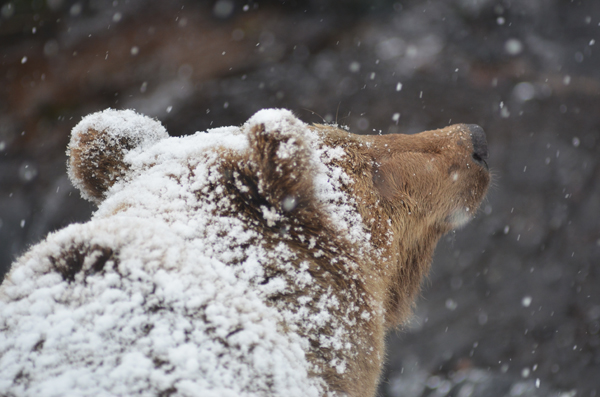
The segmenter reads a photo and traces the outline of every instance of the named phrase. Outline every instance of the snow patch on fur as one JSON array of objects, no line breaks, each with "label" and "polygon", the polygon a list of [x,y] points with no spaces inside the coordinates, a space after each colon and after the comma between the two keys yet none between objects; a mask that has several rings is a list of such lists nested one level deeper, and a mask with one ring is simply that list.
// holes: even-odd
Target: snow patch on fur
[{"label": "snow patch on fur", "polygon": [[[326,147],[319,136],[287,110],[268,109],[258,112],[244,126],[220,128],[186,137],[165,139],[166,131],[157,122],[129,111],[106,111],[89,116],[74,130],[75,140],[89,129],[104,131],[116,139],[126,136],[135,140],[139,147],[124,154],[124,160],[129,166],[127,178],[116,181],[90,222],[71,226],[53,234],[20,259],[0,288],[0,395],[9,391],[17,395],[121,395],[171,393],[182,396],[232,396],[255,395],[318,396],[326,390],[321,379],[309,376],[311,369],[305,356],[310,342],[294,332],[295,324],[310,322],[322,346],[335,349],[349,349],[345,325],[338,324],[330,312],[340,305],[333,293],[323,294],[317,303],[307,294],[297,311],[289,311],[267,304],[268,298],[289,288],[284,277],[265,278],[263,264],[274,257],[290,270],[295,284],[308,287],[313,282],[306,263],[298,269],[289,266],[295,255],[285,243],[269,250],[261,244],[263,236],[248,228],[248,220],[235,214],[223,215],[232,205],[219,183],[221,176],[218,163],[225,151],[240,153],[248,149],[248,133],[257,123],[305,142],[315,171],[314,183],[316,194],[340,235],[345,235],[348,241],[369,250],[369,239],[354,203],[342,190],[352,180],[332,162],[345,156],[343,149]],[[72,275],[60,273],[60,269],[68,268],[70,258],[85,258],[80,271]],[[267,207],[261,209],[266,220],[275,223],[280,215]],[[279,157],[293,156],[294,145],[282,146]],[[340,360],[332,364],[341,375],[346,370],[347,362]],[[334,329],[333,335],[318,335],[318,330],[328,325]],[[312,313],[302,305],[316,305],[320,311]]]}]

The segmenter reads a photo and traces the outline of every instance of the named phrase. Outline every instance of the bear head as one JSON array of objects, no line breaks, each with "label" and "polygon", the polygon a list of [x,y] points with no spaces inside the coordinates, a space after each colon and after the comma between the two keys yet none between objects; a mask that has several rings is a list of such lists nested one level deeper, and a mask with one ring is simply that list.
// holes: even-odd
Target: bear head
[{"label": "bear head", "polygon": [[74,129],[68,151],[68,174],[83,197],[99,205],[90,223],[70,226],[49,236],[18,260],[0,288],[0,328],[6,336],[0,340],[0,391],[15,393],[40,390],[50,385],[89,393],[207,395],[318,395],[342,393],[352,396],[374,395],[384,355],[385,332],[406,319],[439,237],[474,217],[490,182],[485,135],[479,126],[461,124],[413,135],[360,136],[333,125],[306,125],[287,110],[261,110],[240,127],[225,127],[185,137],[169,137],[160,123],[132,111],[108,110],[85,117]]}]

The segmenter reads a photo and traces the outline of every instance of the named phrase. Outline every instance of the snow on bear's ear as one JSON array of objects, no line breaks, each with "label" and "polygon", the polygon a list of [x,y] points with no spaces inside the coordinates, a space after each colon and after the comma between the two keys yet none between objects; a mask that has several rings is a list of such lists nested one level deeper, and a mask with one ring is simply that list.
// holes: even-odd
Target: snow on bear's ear
[{"label": "snow on bear's ear", "polygon": [[104,200],[107,191],[113,184],[124,176],[129,168],[124,159],[126,154],[132,150],[142,150],[163,139],[168,137],[166,130],[159,122],[148,117],[138,114],[131,110],[116,110],[108,109],[85,117],[72,130],[70,142],[67,149],[68,161],[68,174],[73,185],[79,189],[83,198],[98,204]]}]

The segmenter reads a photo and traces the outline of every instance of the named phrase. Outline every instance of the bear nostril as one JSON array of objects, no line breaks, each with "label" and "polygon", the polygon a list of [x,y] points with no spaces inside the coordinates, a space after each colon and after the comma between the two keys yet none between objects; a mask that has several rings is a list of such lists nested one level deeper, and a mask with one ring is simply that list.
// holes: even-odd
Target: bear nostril
[{"label": "bear nostril", "polygon": [[473,152],[472,156],[474,160],[480,163],[487,165],[485,161],[489,156],[486,137],[484,130],[480,126],[473,124],[469,124],[471,125],[466,125],[471,135],[472,144],[473,148]]}]

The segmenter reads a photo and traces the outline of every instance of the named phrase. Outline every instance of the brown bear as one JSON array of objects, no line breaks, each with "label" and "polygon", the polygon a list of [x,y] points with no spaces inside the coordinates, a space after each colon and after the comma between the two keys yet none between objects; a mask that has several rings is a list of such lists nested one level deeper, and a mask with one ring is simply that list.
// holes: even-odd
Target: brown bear
[{"label": "brown bear", "polygon": [[89,223],[72,225],[49,236],[18,260],[0,287],[0,395],[123,395],[232,396],[249,395],[308,396],[331,395],[374,396],[385,354],[385,332],[406,320],[423,276],[428,272],[435,244],[443,234],[466,223],[474,215],[489,186],[485,132],[476,125],[455,125],[414,135],[359,136],[332,125],[306,125],[287,110],[262,110],[240,127],[225,127],[181,138],[169,137],[160,123],[130,111],[108,110],[85,117],[74,129],[69,147],[69,175],[84,197],[100,206]]}]

